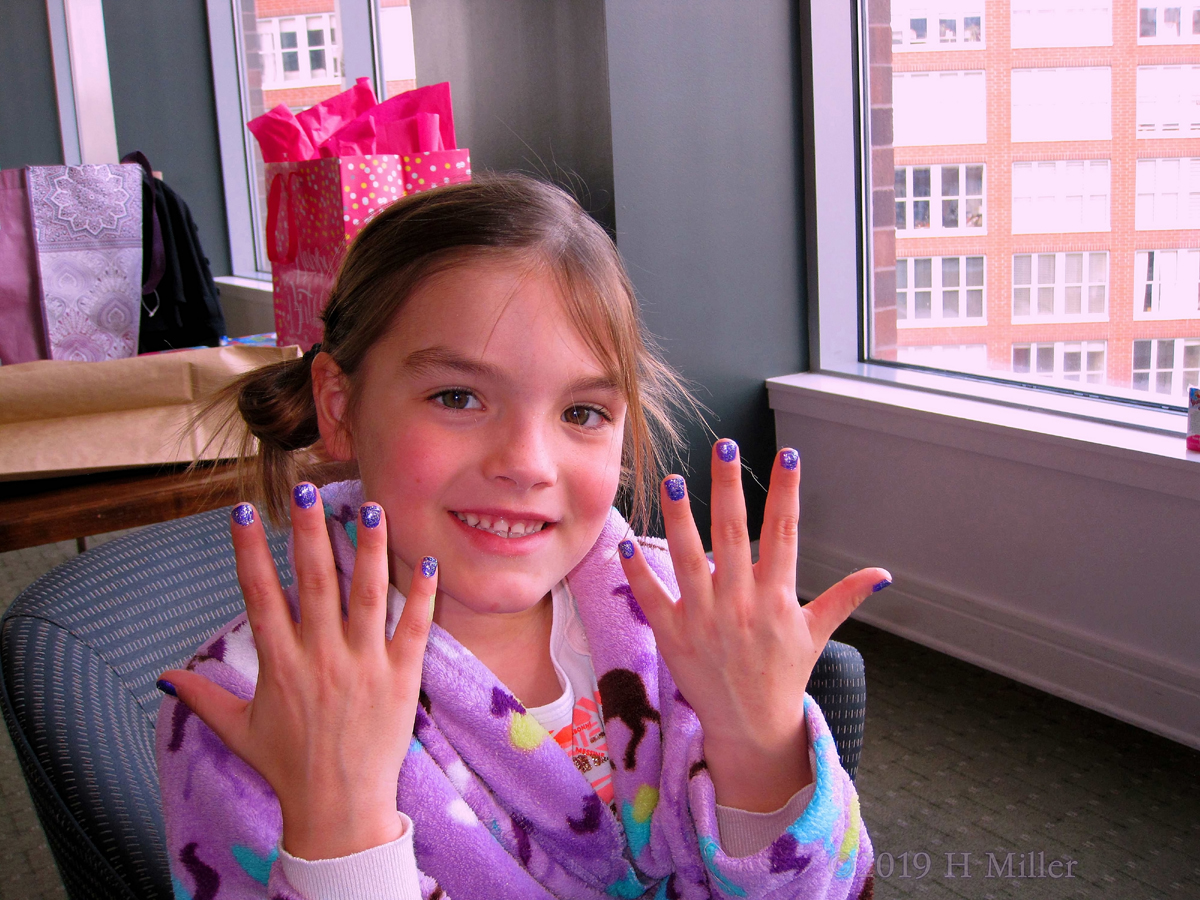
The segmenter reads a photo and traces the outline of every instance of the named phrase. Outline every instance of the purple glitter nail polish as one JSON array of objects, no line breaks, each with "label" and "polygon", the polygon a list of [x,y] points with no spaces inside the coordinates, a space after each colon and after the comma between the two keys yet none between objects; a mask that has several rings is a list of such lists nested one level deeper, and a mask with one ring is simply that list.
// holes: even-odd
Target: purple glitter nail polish
[{"label": "purple glitter nail polish", "polygon": [[420,566],[422,575],[427,578],[431,578],[436,574],[438,564],[436,558],[432,557],[426,557],[422,559]]},{"label": "purple glitter nail polish", "polygon": [[362,523],[365,527],[373,529],[380,524],[382,513],[381,507],[375,504],[364,504],[360,509],[360,515]]},{"label": "purple glitter nail polish", "polygon": [[679,501],[683,499],[686,493],[686,489],[684,479],[679,476],[670,476],[665,480],[664,484],[668,497],[673,501]]},{"label": "purple glitter nail polish", "polygon": [[728,439],[723,439],[717,443],[717,453],[719,458],[724,462],[733,462],[737,455],[738,448],[736,442]]},{"label": "purple glitter nail polish", "polygon": [[796,470],[800,459],[797,451],[790,448],[786,448],[780,452],[780,462],[783,468],[789,470]]},{"label": "purple glitter nail polish", "polygon": [[173,697],[177,697],[177,691],[174,685],[169,681],[165,679],[159,679],[156,683],[156,688],[163,693]]},{"label": "purple glitter nail polish", "polygon": [[316,487],[310,483],[304,482],[295,486],[293,490],[293,495],[296,505],[301,509],[309,509],[317,502],[318,494]]},{"label": "purple glitter nail polish", "polygon": [[891,585],[892,581],[884,579],[875,584],[872,589],[872,594],[883,590]]},{"label": "purple glitter nail polish", "polygon": [[626,559],[631,559],[635,553],[635,547],[632,541],[628,540],[624,540],[619,543],[618,548],[621,556]]},{"label": "purple glitter nail polish", "polygon": [[234,507],[231,514],[234,522],[241,526],[245,527],[251,525],[255,520],[255,514],[253,506],[247,503],[242,503]]}]

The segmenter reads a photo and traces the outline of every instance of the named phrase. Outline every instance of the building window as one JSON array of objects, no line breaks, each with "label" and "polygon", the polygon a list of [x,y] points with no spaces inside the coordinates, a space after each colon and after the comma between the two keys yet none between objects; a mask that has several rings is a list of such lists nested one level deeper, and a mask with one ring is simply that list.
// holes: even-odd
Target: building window
[{"label": "building window", "polygon": [[932,325],[984,325],[985,259],[982,255],[896,259],[896,307],[897,327],[928,327]]},{"label": "building window", "polygon": [[914,3],[897,0],[891,4],[893,52],[980,49],[984,47],[984,5],[982,0],[944,0],[933,8],[922,2]]},{"label": "building window", "polygon": [[1107,318],[1108,272],[1108,253],[1104,252],[1019,254],[1013,256],[1013,322],[1061,319],[1077,320],[1089,318],[1102,321]]},{"label": "building window", "polygon": [[1012,142],[1111,140],[1111,69],[1107,67],[1069,67],[1042,69],[1012,69],[1012,103],[1011,138]]},{"label": "building window", "polygon": [[1012,345],[1012,370],[1014,374],[1026,374],[1045,379],[1100,384],[1105,382],[1106,341],[1065,341],[1049,343],[1016,343]]},{"label": "building window", "polygon": [[1108,159],[1096,160],[1059,160],[1013,163],[1012,196],[1013,234],[1109,231],[1110,168]]},{"label": "building window", "polygon": [[1011,4],[1011,29],[1010,46],[1014,48],[1036,48],[1094,46],[1110,46],[1112,42],[1112,15],[1111,4],[1102,0],[1014,0]]},{"label": "building window", "polygon": [[318,15],[264,18],[257,20],[256,25],[263,74],[261,88],[264,92],[287,91],[291,93],[266,98],[268,107],[273,106],[272,99],[296,109],[305,108],[317,99],[296,90],[319,86],[331,86],[341,89],[340,55],[337,43],[337,13],[323,13]]},{"label": "building window", "polygon": [[1142,66],[1137,69],[1137,136],[1141,138],[1200,137],[1200,66]]},{"label": "building window", "polygon": [[1134,285],[1134,318],[1149,319],[1200,318],[1200,250],[1193,249],[1139,251],[1135,256]]},{"label": "building window", "polygon": [[1137,340],[1133,342],[1132,387],[1136,390],[1186,397],[1189,387],[1200,387],[1200,338],[1169,338],[1165,339]]},{"label": "building window", "polygon": [[984,166],[980,164],[925,166],[897,166],[895,170],[896,228],[906,236],[920,236],[936,234],[984,233]]},{"label": "building window", "polygon": [[1173,4],[1163,5],[1153,5],[1139,4],[1138,13],[1138,44],[1177,44],[1200,43],[1200,4],[1193,3],[1186,5]]},{"label": "building window", "polygon": [[1160,158],[1156,159],[1137,159],[1136,176],[1135,229],[1140,230],[1160,230],[1200,228],[1200,158]]},{"label": "building window", "polygon": [[899,72],[893,74],[894,146],[921,146],[987,143],[985,78],[982,71]]}]

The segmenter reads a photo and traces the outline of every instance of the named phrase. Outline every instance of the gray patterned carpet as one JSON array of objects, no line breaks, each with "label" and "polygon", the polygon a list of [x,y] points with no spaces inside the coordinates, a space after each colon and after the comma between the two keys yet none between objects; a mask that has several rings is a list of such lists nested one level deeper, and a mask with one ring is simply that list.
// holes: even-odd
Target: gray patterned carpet
[{"label": "gray patterned carpet", "polygon": [[[865,744],[858,781],[864,817],[878,856],[876,897],[964,898],[970,900],[1011,898],[1200,899],[1200,753],[864,625],[850,621],[836,636],[860,649],[866,661],[869,697]],[[0,900],[65,897],[33,811],[10,742],[0,738]],[[0,611],[29,582],[75,553],[73,541],[0,555]],[[117,535],[92,538],[93,545]]]}]

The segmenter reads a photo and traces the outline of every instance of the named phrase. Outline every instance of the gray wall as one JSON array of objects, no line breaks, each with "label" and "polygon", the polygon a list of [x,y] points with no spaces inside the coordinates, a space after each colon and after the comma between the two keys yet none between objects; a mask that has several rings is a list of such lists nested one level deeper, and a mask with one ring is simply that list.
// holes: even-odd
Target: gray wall
[{"label": "gray wall", "polygon": [[162,171],[164,180],[186,200],[198,225],[202,244],[211,262],[214,276],[231,273],[205,6],[200,0],[163,2],[152,0],[104,0],[103,5],[119,152],[142,149],[155,169]]},{"label": "gray wall", "polygon": [[[606,4],[617,240],[638,291],[651,330],[660,336],[670,362],[699,387],[701,399],[716,413],[711,424],[718,435],[732,437],[740,443],[745,461],[765,485],[776,446],[764,378],[807,369],[796,155],[799,144],[795,111],[796,25],[789,0],[760,0],[751,4],[688,0],[609,0]],[[709,439],[694,428],[691,483],[696,496],[709,496]],[[765,493],[746,478],[752,533],[757,535]]]},{"label": "gray wall", "polygon": [[4,62],[4,75],[0,95],[0,168],[12,168],[30,165],[62,165],[63,159],[59,127],[47,13],[45,3],[31,0],[4,0],[0,5],[0,57]]},{"label": "gray wall", "polygon": [[611,231],[613,220],[612,157],[603,0],[514,0],[497,4],[494,0],[411,0],[419,85],[451,81],[458,143],[472,151],[472,165],[475,170],[520,171],[548,178],[571,190],[583,206]]}]

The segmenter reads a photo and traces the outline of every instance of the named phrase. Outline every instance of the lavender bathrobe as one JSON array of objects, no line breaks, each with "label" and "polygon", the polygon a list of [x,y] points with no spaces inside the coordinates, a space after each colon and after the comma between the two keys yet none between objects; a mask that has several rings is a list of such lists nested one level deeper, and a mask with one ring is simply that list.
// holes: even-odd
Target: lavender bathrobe
[{"label": "lavender bathrobe", "polygon": [[[488,669],[442,628],[433,624],[424,660],[421,701],[412,738],[398,781],[397,804],[414,821],[414,846],[424,897],[469,900],[497,898],[799,898],[825,900],[872,897],[872,852],[853,785],[840,764],[832,737],[816,703],[805,695],[806,722],[815,753],[815,792],[804,813],[769,846],[751,857],[730,858],[719,843],[713,785],[704,763],[701,727],[656,650],[653,636],[624,576],[615,549],[629,527],[613,510],[597,542],[568,578],[587,636],[600,689],[618,813],[615,817],[567,755]],[[282,826],[279,804],[269,785],[180,702],[166,697],[159,713],[156,744],[169,854],[177,900],[266,897],[302,900],[276,861]],[[258,664],[251,631],[243,614],[204,644],[187,666],[244,699],[254,695]],[[345,605],[353,563],[360,485],[349,481],[322,490]],[[678,592],[664,543],[644,538],[641,543],[647,559],[669,589]],[[388,629],[398,618],[400,598],[393,590]]]}]

